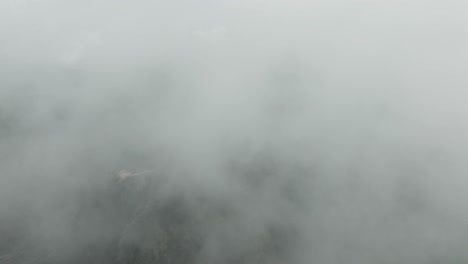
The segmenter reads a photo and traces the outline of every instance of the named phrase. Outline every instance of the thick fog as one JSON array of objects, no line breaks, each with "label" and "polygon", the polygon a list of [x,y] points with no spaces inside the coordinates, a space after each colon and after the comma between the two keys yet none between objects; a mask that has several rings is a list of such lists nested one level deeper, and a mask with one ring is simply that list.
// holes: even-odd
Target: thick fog
[{"label": "thick fog", "polygon": [[468,5],[462,1],[278,0],[129,0],[4,0],[0,2],[0,263],[208,263],[322,264],[427,263],[466,263],[468,259],[468,194],[467,87]]}]

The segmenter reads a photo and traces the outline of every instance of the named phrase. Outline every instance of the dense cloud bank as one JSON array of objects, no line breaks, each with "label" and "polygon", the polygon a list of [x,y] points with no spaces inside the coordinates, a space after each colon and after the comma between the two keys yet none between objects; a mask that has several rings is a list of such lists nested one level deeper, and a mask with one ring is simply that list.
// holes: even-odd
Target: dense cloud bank
[{"label": "dense cloud bank", "polygon": [[[465,96],[468,34],[464,12],[468,6],[461,1],[362,1],[242,0],[108,1],[5,0],[0,3],[0,263],[322,263],[465,263],[468,209],[464,202],[467,186]],[[119,179],[122,172],[145,175]]]}]

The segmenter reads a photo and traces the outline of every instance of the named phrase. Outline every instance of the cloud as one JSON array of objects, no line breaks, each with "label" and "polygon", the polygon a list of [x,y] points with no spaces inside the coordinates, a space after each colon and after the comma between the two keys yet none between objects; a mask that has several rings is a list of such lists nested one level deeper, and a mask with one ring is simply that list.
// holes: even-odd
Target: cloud
[{"label": "cloud", "polygon": [[[277,262],[300,263],[434,263],[466,260],[463,244],[466,209],[462,202],[466,188],[465,135],[465,30],[462,2],[380,1],[191,1],[44,1],[2,1],[0,7],[0,227],[18,243],[0,241],[0,256],[20,256],[19,251],[55,263],[73,263],[82,257],[103,263],[128,256],[127,248],[136,247],[143,251],[166,245],[185,245],[188,253],[184,262],[231,263]],[[155,172],[148,178],[157,182],[143,199],[135,190],[148,185],[132,176],[118,183],[111,179],[123,169],[133,176],[143,171]],[[145,217],[135,217],[142,203],[149,208]],[[173,237],[170,223],[177,227]],[[193,240],[180,242],[185,235]]]}]

